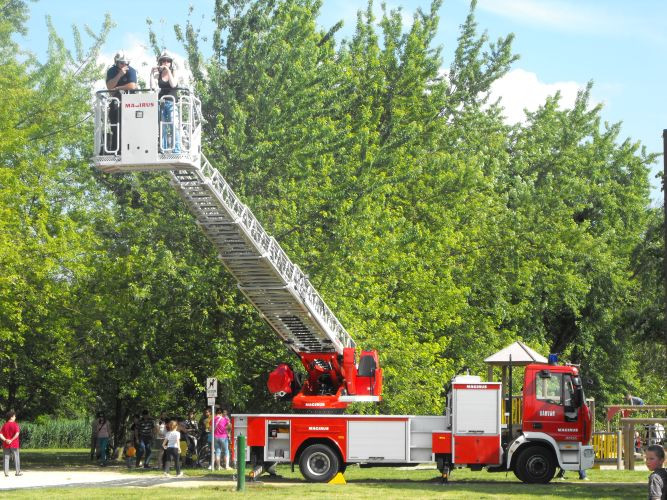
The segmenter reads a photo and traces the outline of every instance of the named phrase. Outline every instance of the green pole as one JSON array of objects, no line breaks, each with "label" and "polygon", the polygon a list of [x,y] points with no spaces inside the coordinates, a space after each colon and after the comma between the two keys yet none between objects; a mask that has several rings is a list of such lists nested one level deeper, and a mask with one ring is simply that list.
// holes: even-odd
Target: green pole
[{"label": "green pole", "polygon": [[246,441],[245,436],[241,434],[237,439],[237,452],[236,456],[237,460],[237,491],[245,491],[245,468],[246,446]]}]

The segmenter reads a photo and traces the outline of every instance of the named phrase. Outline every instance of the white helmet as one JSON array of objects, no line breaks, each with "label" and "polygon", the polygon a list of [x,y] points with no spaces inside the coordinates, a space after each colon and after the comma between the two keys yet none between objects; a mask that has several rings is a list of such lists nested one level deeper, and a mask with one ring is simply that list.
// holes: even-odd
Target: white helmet
[{"label": "white helmet", "polygon": [[174,57],[169,51],[165,50],[158,56],[158,63],[162,61],[163,60],[168,60],[172,62],[173,63],[174,61]]},{"label": "white helmet", "polygon": [[126,56],[124,52],[123,51],[119,51],[114,57],[114,64],[123,63],[128,64],[129,66],[130,60]]}]

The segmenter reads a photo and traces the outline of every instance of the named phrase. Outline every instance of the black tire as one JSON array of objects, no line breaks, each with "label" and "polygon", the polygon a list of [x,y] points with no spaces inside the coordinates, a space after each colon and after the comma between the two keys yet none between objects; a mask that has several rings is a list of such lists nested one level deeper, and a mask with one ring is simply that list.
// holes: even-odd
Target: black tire
[{"label": "black tire", "polygon": [[555,459],[552,452],[545,448],[540,446],[530,446],[521,452],[517,459],[514,473],[520,480],[526,483],[537,484],[544,484],[549,483],[555,474],[556,466]]},{"label": "black tire", "polygon": [[340,465],[338,471],[339,472],[342,474],[344,474],[346,472],[347,464],[344,464],[344,463]]},{"label": "black tire", "polygon": [[527,482],[522,474],[520,469],[515,465],[514,469],[513,470],[514,475],[521,481],[523,482]]},{"label": "black tire", "polygon": [[307,447],[302,453],[299,462],[300,471],[304,477],[311,482],[328,482],[338,473],[340,465],[338,456],[329,446],[322,444],[314,444]]}]

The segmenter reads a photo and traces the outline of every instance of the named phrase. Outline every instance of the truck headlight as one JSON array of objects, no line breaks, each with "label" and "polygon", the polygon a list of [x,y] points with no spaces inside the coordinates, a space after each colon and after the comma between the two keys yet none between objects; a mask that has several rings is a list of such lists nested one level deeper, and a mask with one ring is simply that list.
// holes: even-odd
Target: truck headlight
[{"label": "truck headlight", "polygon": [[593,456],[594,455],[594,451],[592,448],[588,448],[584,450],[584,457],[589,458]]}]

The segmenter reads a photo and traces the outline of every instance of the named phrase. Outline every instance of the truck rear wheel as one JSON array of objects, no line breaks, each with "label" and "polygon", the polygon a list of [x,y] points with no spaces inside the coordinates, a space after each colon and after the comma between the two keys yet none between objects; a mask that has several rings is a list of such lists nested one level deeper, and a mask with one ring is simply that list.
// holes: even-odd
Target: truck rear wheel
[{"label": "truck rear wheel", "polygon": [[322,444],[314,444],[307,447],[302,453],[299,462],[300,471],[307,480],[313,482],[327,482],[333,478],[339,471],[339,460],[338,456],[329,446]]},{"label": "truck rear wheel", "polygon": [[515,475],[521,480],[526,483],[538,483],[547,484],[554,476],[556,467],[555,460],[552,453],[544,447],[538,446],[531,446],[522,451],[516,462]]}]

